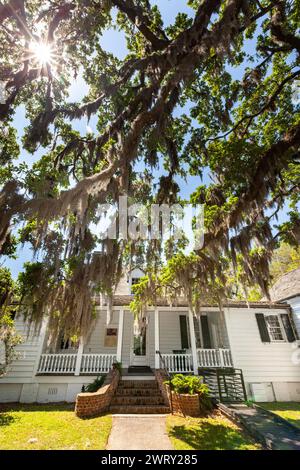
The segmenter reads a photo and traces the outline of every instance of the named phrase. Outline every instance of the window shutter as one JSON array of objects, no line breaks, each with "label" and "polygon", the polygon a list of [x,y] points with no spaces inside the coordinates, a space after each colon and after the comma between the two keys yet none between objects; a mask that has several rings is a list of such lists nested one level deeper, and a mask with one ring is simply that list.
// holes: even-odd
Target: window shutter
[{"label": "window shutter", "polygon": [[262,342],[266,343],[270,342],[270,338],[266,323],[264,316],[264,314],[260,313],[256,314],[255,314],[258,327],[261,339]]},{"label": "window shutter", "polygon": [[181,315],[179,316],[180,320],[180,324],[181,342],[181,348],[184,349],[189,349],[188,333],[187,324],[187,319],[186,315]]},{"label": "window shutter", "polygon": [[195,335],[196,344],[196,348],[201,348],[201,340],[200,333],[199,320],[198,316],[193,316],[194,325]]},{"label": "window shutter", "polygon": [[293,342],[297,339],[295,333],[291,320],[288,314],[281,314],[280,316],[283,324],[288,342]]},{"label": "window shutter", "polygon": [[208,319],[207,315],[201,315],[200,317],[202,333],[203,341],[203,348],[208,349],[212,348],[211,347],[211,340],[209,326]]}]

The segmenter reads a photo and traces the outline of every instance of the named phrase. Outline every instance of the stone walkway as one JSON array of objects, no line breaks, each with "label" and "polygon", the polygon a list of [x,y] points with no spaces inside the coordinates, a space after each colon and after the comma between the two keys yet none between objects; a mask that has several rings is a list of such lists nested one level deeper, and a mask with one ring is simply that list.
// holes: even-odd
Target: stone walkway
[{"label": "stone walkway", "polygon": [[245,405],[226,405],[220,404],[219,408],[225,412],[229,416],[233,418],[237,421],[255,438],[267,448],[273,450],[300,450],[300,430],[280,417],[259,407],[249,407]]},{"label": "stone walkway", "polygon": [[112,430],[108,441],[107,450],[173,450],[172,446],[166,430],[166,415],[113,415],[113,419]]}]

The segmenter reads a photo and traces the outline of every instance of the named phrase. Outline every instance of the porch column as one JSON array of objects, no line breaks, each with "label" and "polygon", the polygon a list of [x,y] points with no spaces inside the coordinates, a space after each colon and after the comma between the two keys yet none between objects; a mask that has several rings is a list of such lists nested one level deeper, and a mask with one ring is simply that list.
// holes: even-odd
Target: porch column
[{"label": "porch column", "polygon": [[160,361],[159,354],[156,352],[160,350],[159,327],[159,312],[157,308],[156,307],[154,314],[154,319],[155,339],[155,369],[159,369],[160,367]]},{"label": "porch column", "polygon": [[78,349],[77,354],[75,369],[75,376],[79,376],[80,374],[81,364],[82,360],[83,350],[84,344],[83,339],[84,338],[80,337]]},{"label": "porch column", "polygon": [[119,314],[118,336],[117,343],[117,362],[121,362],[122,354],[122,345],[123,333],[124,315],[124,309],[120,309]]},{"label": "porch column", "polygon": [[47,330],[48,323],[49,321],[48,317],[43,320],[41,328],[39,334],[39,345],[35,363],[32,377],[35,377],[38,372],[39,365],[40,361],[40,358],[43,353],[44,346]]},{"label": "porch column", "polygon": [[191,350],[192,354],[193,366],[194,374],[199,376],[198,371],[198,361],[196,345],[195,333],[194,324],[193,314],[191,310],[189,308],[189,328],[190,332]]}]

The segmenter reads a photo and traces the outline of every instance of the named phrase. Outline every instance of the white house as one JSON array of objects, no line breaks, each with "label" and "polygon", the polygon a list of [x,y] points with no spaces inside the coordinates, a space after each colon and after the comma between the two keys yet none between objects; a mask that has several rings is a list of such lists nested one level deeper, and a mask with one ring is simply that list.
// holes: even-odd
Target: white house
[{"label": "white house", "polygon": [[273,302],[288,303],[291,307],[294,320],[299,336],[300,334],[300,268],[291,271],[282,276],[279,280],[275,283],[270,292],[271,298]]},{"label": "white house", "polygon": [[137,375],[142,371],[165,367],[172,373],[206,374],[212,378],[217,374],[229,375],[241,369],[248,397],[261,401],[300,401],[300,353],[289,305],[281,303],[256,302],[251,303],[228,301],[220,312],[217,306],[205,305],[194,317],[185,301],[180,300],[176,307],[168,305],[166,301],[161,300],[156,307],[149,307],[143,321],[142,331],[136,328],[133,315],[128,306],[132,298],[131,285],[142,273],[135,269],[129,278],[122,281],[114,298],[113,317],[108,325],[106,306],[99,302],[98,315],[89,338],[83,343],[75,344],[58,339],[56,346],[51,348],[47,346],[47,323],[45,322],[38,336],[31,333],[27,336],[27,325],[20,319],[16,321],[18,330],[25,336],[25,341],[18,347],[19,357],[11,366],[9,372],[0,379],[0,402],[42,402],[73,401],[83,385],[92,382],[98,375],[107,373],[116,361],[121,362],[124,373]]}]

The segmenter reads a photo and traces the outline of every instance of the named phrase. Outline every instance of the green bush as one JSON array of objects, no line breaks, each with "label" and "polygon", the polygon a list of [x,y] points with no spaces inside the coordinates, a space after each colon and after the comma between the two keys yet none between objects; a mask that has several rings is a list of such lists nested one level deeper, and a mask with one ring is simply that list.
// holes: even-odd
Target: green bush
[{"label": "green bush", "polygon": [[171,389],[176,393],[181,394],[191,394],[189,395],[199,394],[200,408],[204,413],[212,409],[213,405],[210,396],[209,387],[202,382],[202,377],[187,375],[179,374],[175,374],[171,380],[164,382],[169,385]]},{"label": "green bush", "polygon": [[177,374],[172,377],[172,380],[165,382],[171,385],[172,390],[180,394],[192,394],[208,392],[208,386],[202,382],[202,377],[200,377],[189,375]]},{"label": "green bush", "polygon": [[82,392],[86,392],[91,393],[97,392],[102,385],[103,385],[106,376],[102,375],[103,376],[98,376],[94,381],[86,386],[83,385],[82,388]]}]

